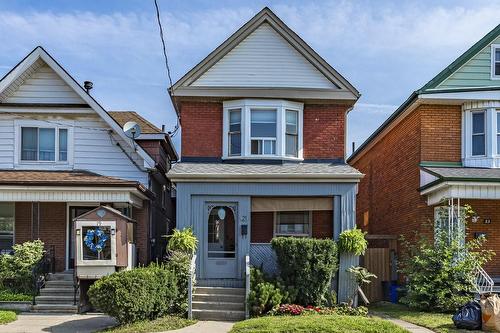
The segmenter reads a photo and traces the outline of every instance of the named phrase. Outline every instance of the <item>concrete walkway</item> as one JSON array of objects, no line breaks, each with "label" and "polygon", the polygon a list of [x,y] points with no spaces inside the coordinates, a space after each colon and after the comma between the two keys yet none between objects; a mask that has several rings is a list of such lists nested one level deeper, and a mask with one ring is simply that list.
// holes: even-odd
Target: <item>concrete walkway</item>
[{"label": "concrete walkway", "polygon": [[206,321],[199,321],[195,324],[181,329],[176,330],[168,331],[168,333],[225,333],[229,332],[234,324],[233,322]]},{"label": "concrete walkway", "polygon": [[6,325],[0,325],[0,332],[11,333],[45,333],[49,332],[54,333],[91,333],[109,327],[116,325],[116,320],[108,316],[99,314],[86,314],[82,315],[74,314],[52,314],[22,313],[18,315],[18,319],[15,321]]},{"label": "concrete walkway", "polygon": [[427,328],[423,327],[398,319],[393,318],[388,316],[384,314],[378,313],[374,312],[376,313],[370,313],[373,315],[377,317],[379,317],[391,322],[407,330],[412,333],[433,333],[435,332]]}]

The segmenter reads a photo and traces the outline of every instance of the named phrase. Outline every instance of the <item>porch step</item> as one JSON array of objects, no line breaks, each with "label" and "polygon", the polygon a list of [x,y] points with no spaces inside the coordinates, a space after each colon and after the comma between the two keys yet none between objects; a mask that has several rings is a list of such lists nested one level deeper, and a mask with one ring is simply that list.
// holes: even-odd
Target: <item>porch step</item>
[{"label": "porch step", "polygon": [[40,296],[72,296],[74,293],[74,289],[73,287],[69,288],[51,288],[45,287],[47,288],[42,288],[40,291]]},{"label": "porch step", "polygon": [[245,319],[245,288],[223,287],[196,287],[193,296],[192,309],[193,317],[197,319],[204,320],[237,321]]},{"label": "porch step", "polygon": [[77,313],[78,309],[76,305],[69,305],[47,304],[38,304],[33,306],[31,311],[33,312],[42,313]]},{"label": "porch step", "polygon": [[59,288],[63,287],[72,288],[74,287],[74,283],[73,279],[69,280],[50,280],[46,281],[45,286],[48,288]]},{"label": "porch step", "polygon": [[64,281],[73,281],[74,277],[72,272],[66,271],[67,272],[56,273],[52,274],[51,272],[48,276],[48,280],[51,281],[57,280],[59,281],[63,280]]},{"label": "porch step", "polygon": [[73,295],[69,296],[63,295],[65,296],[56,296],[52,295],[48,296],[41,296],[43,295],[36,297],[36,303],[41,305],[42,304],[51,304],[64,305],[68,304],[70,305],[74,305],[74,297]]}]

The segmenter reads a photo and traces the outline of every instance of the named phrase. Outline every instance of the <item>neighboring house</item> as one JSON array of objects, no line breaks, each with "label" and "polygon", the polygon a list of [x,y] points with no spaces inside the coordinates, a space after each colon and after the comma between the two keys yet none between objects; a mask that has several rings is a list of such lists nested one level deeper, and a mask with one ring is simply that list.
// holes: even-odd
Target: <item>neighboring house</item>
[{"label": "neighboring house", "polygon": [[[357,220],[359,225],[371,234],[385,235],[389,234],[411,236],[416,230],[433,235],[433,221],[438,221],[437,225],[451,226],[457,227],[456,222],[449,213],[453,204],[453,216],[458,212],[457,206],[471,205],[476,214],[468,223],[470,237],[477,237],[482,234],[486,235],[488,248],[500,253],[500,137],[500,24],[419,90],[415,91],[375,133],[349,158],[348,162],[366,175],[360,183],[357,205]],[[500,278],[500,260],[495,259],[486,266],[487,273]]]},{"label": "neighboring house", "polygon": [[[355,226],[355,201],[357,186],[362,174],[345,163],[346,116],[359,97],[358,91],[270,10],[265,8],[238,30],[171,87],[171,96],[182,125],[182,151],[181,162],[174,165],[167,176],[177,185],[177,228],[192,227],[199,242],[196,265],[198,286],[244,286],[245,256],[249,254],[251,264],[275,273],[277,268],[270,242],[274,236],[336,238],[341,231]],[[346,300],[350,281],[345,270],[358,259],[342,256],[339,274],[339,299]]]},{"label": "neighboring house", "polygon": [[[75,261],[75,232],[73,219],[101,205],[106,205],[114,208],[135,221],[135,241],[139,264],[144,264],[164,254],[166,241],[163,236],[174,226],[174,204],[171,198],[171,182],[164,176],[177,156],[169,136],[134,112],[107,112],[41,47],[37,47],[7,74],[0,83],[0,251],[9,252],[13,244],[41,238],[55,259],[55,269],[59,272],[73,268]],[[125,135],[121,126],[128,121],[135,121],[142,127],[142,134],[134,141]]]}]

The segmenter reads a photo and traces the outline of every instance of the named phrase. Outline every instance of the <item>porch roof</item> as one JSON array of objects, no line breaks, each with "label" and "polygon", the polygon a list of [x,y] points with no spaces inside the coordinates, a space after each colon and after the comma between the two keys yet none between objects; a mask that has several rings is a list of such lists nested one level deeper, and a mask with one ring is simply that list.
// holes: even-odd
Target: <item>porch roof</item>
[{"label": "porch roof", "polygon": [[358,182],[364,175],[357,170],[346,164],[324,163],[295,163],[273,164],[241,163],[243,164],[219,163],[204,163],[183,162],[174,164],[168,175],[171,180],[176,182],[197,181],[228,181],[232,182],[237,181],[269,182],[298,181],[324,181],[326,180],[344,182]]},{"label": "porch roof", "polygon": [[500,169],[494,168],[447,167],[421,167],[421,186],[419,190],[422,195],[427,195],[427,201],[430,206],[438,203],[447,198],[482,199],[500,199]]}]

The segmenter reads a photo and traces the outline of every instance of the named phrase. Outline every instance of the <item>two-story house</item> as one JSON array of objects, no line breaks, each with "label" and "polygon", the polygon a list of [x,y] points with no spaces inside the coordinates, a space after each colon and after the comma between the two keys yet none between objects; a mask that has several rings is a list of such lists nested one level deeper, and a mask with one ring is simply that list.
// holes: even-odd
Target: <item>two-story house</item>
[{"label": "two-story house", "polygon": [[[372,234],[412,235],[415,230],[433,235],[433,222],[439,227],[464,227],[456,224],[458,219],[454,218],[465,204],[470,204],[475,213],[468,223],[469,237],[487,236],[486,246],[500,254],[500,229],[496,227],[500,222],[500,24],[485,36],[425,85],[410,96],[375,133],[370,136],[347,161],[366,175],[360,183],[357,205],[357,223]],[[500,277],[500,260],[494,259],[485,268],[490,275]]]},{"label": "two-story house", "polygon": [[[101,205],[112,207],[135,223],[134,232],[130,231],[129,241],[133,241],[139,264],[146,264],[152,259],[163,256],[166,243],[164,236],[174,225],[174,205],[171,195],[171,183],[165,176],[177,155],[169,136],[134,112],[108,112],[81,86],[41,47],[37,47],[0,80],[0,252],[10,252],[13,244],[22,243],[29,240],[40,239],[54,258],[56,272],[72,271],[77,261],[74,254],[88,250],[84,247],[76,249],[76,237],[85,235],[75,234],[75,218]],[[134,140],[127,136],[122,128],[127,121],[135,121],[143,132]],[[123,234],[127,231],[111,229],[111,233]],[[104,245],[109,246],[113,254],[113,242]],[[92,260],[90,254],[86,260]]]},{"label": "two-story house", "polygon": [[[277,267],[270,242],[273,237],[280,236],[335,238],[341,231],[355,226],[355,206],[357,186],[362,174],[345,163],[346,116],[359,97],[358,91],[270,10],[264,8],[172,86],[170,91],[174,106],[180,118],[182,133],[181,161],[173,166],[167,176],[177,185],[177,228],[192,227],[199,242],[196,265],[198,286],[243,287],[247,254],[252,265],[274,273]],[[345,269],[356,263],[356,258],[342,256],[340,264],[338,283],[339,300],[346,300],[350,281]]]}]

